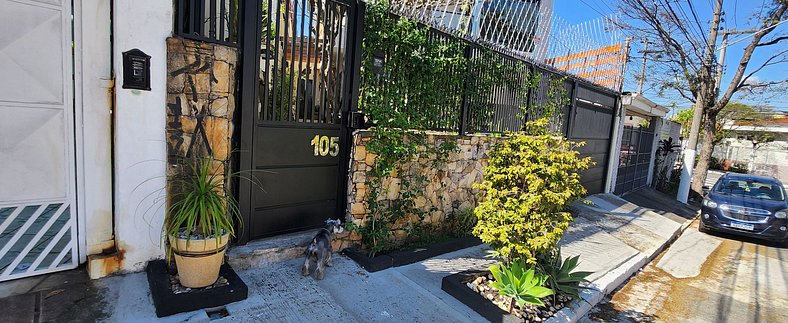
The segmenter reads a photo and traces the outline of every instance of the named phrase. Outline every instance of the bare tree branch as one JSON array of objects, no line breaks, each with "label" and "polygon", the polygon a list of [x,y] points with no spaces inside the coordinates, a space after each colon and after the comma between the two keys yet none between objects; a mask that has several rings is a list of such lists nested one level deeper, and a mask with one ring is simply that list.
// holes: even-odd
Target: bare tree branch
[{"label": "bare tree branch", "polygon": [[768,46],[776,44],[784,40],[788,39],[788,36],[783,36],[773,39],[773,40],[762,43],[759,43],[755,46],[759,47],[764,46]]},{"label": "bare tree branch", "polygon": [[736,72],[723,96],[719,100],[711,109],[714,111],[718,111],[725,107],[732,97],[734,93],[738,90],[746,69],[757,45],[761,40],[765,36],[774,30],[777,24],[786,12],[788,9],[788,1],[780,0],[778,6],[773,10],[768,18],[764,20],[763,25],[764,28],[755,33],[750,43],[746,46],[743,54],[739,62]]},{"label": "bare tree branch", "polygon": [[[765,67],[782,63],[788,61],[788,57],[783,56],[788,52],[788,48],[770,57],[762,64],[747,75],[743,77],[739,85],[737,86],[739,89],[743,87],[748,85],[747,81],[755,74],[760,71]],[[774,59],[782,56],[782,59],[774,61]]]}]

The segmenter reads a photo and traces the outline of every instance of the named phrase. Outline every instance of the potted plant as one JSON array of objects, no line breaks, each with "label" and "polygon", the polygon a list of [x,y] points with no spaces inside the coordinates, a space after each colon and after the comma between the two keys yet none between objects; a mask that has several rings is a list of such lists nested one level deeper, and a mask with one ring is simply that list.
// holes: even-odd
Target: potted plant
[{"label": "potted plant", "polygon": [[227,177],[214,166],[220,163],[209,158],[194,159],[194,164],[186,166],[185,171],[171,180],[170,206],[168,207],[164,225],[164,230],[169,242],[170,252],[174,257],[181,285],[191,288],[201,288],[213,284],[217,279],[229,239],[234,236],[235,221],[240,219],[239,208],[226,184]]}]

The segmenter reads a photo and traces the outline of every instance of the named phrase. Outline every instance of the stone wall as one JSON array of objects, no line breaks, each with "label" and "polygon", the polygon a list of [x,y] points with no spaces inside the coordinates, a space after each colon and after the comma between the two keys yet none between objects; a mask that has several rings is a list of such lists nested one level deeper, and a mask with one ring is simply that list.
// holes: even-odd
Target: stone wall
[{"label": "stone wall", "polygon": [[[438,132],[428,134],[427,145],[436,146],[445,141],[456,141],[458,149],[447,157],[445,165],[435,168],[423,161],[411,161],[403,166],[403,173],[424,175],[428,179],[422,195],[414,199],[415,207],[424,212],[423,223],[442,223],[451,213],[468,211],[476,206],[477,198],[477,190],[473,188],[473,184],[482,180],[483,170],[486,165],[486,156],[492,145],[502,138],[488,136],[474,135],[462,137]],[[346,220],[362,226],[369,211],[367,205],[367,172],[371,169],[375,155],[367,151],[366,146],[372,134],[368,131],[356,131],[353,135],[352,159],[350,164]],[[402,181],[400,174],[395,174],[389,179],[385,180],[382,186],[387,188],[387,196],[381,196],[380,200],[393,200],[399,196]],[[421,221],[415,214],[398,222],[399,229],[394,232],[394,240],[402,240],[408,235],[404,228],[410,222]],[[343,237],[345,241],[339,246],[344,247],[360,240],[360,236],[351,234]]]},{"label": "stone wall", "polygon": [[171,36],[167,41],[167,118],[166,135],[168,163],[168,177],[177,174],[179,166],[186,160],[196,157],[200,158],[212,156],[215,161],[215,169],[223,174],[228,173],[233,127],[232,119],[235,108],[235,76],[238,58],[237,50],[231,47],[194,41]]}]

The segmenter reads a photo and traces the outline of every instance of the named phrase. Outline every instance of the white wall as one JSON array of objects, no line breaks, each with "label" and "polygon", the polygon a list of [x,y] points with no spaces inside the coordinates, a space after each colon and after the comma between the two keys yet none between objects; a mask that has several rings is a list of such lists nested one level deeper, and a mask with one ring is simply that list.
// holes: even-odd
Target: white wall
[{"label": "white wall", "polygon": [[[141,271],[148,260],[162,257],[161,228],[164,217],[164,200],[166,151],[165,136],[166,74],[166,38],[172,33],[173,17],[173,1],[150,0],[124,1],[114,0],[114,27],[113,44],[116,85],[115,122],[115,222],[116,246],[124,255],[122,271]],[[151,56],[151,92],[122,89],[122,52],[137,48]]]},{"label": "white wall", "polygon": [[75,89],[75,104],[77,110],[81,109],[81,113],[77,113],[76,125],[78,148],[77,163],[80,246],[80,261],[84,262],[87,255],[98,254],[114,246],[113,236],[111,134],[111,110],[112,100],[111,89],[112,69],[110,30],[110,0],[82,0],[74,2],[75,21],[74,30],[76,50],[74,59],[76,68]]}]

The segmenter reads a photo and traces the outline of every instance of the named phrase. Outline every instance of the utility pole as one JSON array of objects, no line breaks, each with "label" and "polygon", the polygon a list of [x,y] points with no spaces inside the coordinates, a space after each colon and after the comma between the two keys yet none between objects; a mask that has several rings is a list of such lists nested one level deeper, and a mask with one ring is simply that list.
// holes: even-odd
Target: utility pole
[{"label": "utility pole", "polygon": [[644,44],[644,49],[638,52],[643,54],[642,63],[639,81],[638,84],[638,89],[637,93],[642,95],[642,90],[644,82],[647,57],[648,54],[659,53],[663,51],[657,50],[648,50],[649,42],[646,37]]},{"label": "utility pole", "polygon": [[[704,50],[705,56],[700,71],[700,78],[701,82],[695,104],[693,117],[690,131],[687,146],[684,150],[684,166],[682,170],[680,182],[677,195],[677,200],[687,204],[694,168],[696,153],[696,149],[704,110],[706,107],[706,102],[711,99],[716,100],[717,91],[716,88],[716,78],[712,78],[711,70],[714,63],[714,55],[716,43],[721,17],[723,0],[716,0],[709,36],[707,40],[707,45]],[[710,90],[709,87],[715,87]]]},{"label": "utility pole", "polygon": [[649,42],[647,37],[645,40],[644,49],[642,52],[643,54],[641,70],[641,73],[638,84],[638,94],[642,94],[642,89],[644,81],[645,75],[646,63],[648,50]]},{"label": "utility pole", "polygon": [[718,93],[721,85],[721,80],[724,73],[725,65],[725,58],[726,52],[728,45],[728,36],[732,34],[749,34],[754,33],[759,31],[751,28],[751,30],[740,30],[742,31],[734,30],[722,30],[722,41],[720,49],[719,48],[720,53],[718,63],[718,67],[715,85],[716,91],[714,92]]}]

